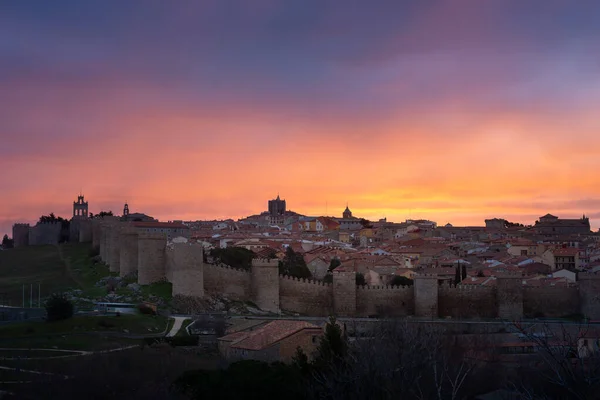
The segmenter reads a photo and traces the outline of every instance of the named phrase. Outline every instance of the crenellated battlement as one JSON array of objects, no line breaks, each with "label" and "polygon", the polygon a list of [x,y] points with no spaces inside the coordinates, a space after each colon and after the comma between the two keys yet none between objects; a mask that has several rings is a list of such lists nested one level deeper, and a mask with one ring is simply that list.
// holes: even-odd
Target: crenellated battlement
[{"label": "crenellated battlement", "polygon": [[413,277],[416,279],[437,279],[440,277],[436,274],[417,274]]},{"label": "crenellated battlement", "polygon": [[280,280],[292,281],[305,284],[316,285],[320,286],[331,287],[332,285],[331,283],[327,283],[322,281],[312,279],[300,278],[295,277],[286,275],[279,275]]},{"label": "crenellated battlement", "polygon": [[357,285],[357,289],[358,291],[363,290],[380,290],[401,291],[413,291],[413,287],[411,286],[407,286],[403,285],[399,286],[393,285]]},{"label": "crenellated battlement", "polygon": [[235,268],[230,266],[226,264],[205,264],[206,266],[211,267],[230,272],[239,273],[244,273],[242,274],[250,275],[251,272],[240,268]]},{"label": "crenellated battlement", "polygon": [[29,228],[31,225],[28,223],[16,223],[12,225],[14,226],[12,227],[23,228]]},{"label": "crenellated battlement", "polygon": [[440,289],[443,290],[451,290],[472,291],[491,291],[496,290],[494,286],[473,285],[451,284],[446,283],[442,285],[441,285]]},{"label": "crenellated battlement", "polygon": [[275,258],[275,259],[258,258],[254,258],[253,260],[252,258],[252,266],[255,267],[274,267],[278,268],[279,264],[279,260]]}]

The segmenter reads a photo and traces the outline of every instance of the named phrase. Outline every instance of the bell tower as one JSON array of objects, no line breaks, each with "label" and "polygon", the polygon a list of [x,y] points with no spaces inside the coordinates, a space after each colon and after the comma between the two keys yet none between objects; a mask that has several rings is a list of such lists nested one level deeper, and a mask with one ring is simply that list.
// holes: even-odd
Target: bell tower
[{"label": "bell tower", "polygon": [[129,207],[127,201],[124,206],[123,212],[123,216],[125,217],[129,215]]},{"label": "bell tower", "polygon": [[77,202],[76,200],[73,204],[73,217],[78,217],[87,218],[88,216],[88,204],[89,203],[84,200],[84,196],[81,193],[77,198]]}]

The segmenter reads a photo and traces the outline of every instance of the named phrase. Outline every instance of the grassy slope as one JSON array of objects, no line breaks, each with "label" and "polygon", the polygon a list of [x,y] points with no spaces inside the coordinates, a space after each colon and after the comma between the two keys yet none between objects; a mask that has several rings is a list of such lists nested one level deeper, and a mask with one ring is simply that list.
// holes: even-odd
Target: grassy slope
[{"label": "grassy slope", "polygon": [[69,274],[59,256],[56,246],[33,246],[13,249],[0,252],[0,291],[1,301],[13,306],[22,306],[22,288],[25,284],[25,294],[26,306],[29,306],[30,288],[33,284],[33,296],[35,305],[37,306],[38,296],[38,284],[41,284],[41,293],[43,298],[51,293],[62,291],[75,286],[75,282]]}]

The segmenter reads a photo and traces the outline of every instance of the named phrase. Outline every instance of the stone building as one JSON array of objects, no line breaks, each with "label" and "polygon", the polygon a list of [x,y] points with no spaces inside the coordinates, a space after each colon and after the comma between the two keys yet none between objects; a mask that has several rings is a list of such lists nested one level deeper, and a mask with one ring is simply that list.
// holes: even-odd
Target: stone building
[{"label": "stone building", "polygon": [[556,216],[549,214],[547,214],[539,218],[534,225],[534,229],[537,234],[548,236],[558,235],[579,234],[590,234],[591,230],[589,218],[583,215],[581,219],[562,219]]},{"label": "stone building", "polygon": [[287,363],[291,362],[299,346],[310,359],[317,348],[319,340],[323,333],[322,328],[304,321],[286,320],[277,320],[252,330],[231,333],[218,339],[218,345],[221,355],[230,362],[249,359],[267,362],[274,362],[279,361]]},{"label": "stone building", "polygon": [[286,206],[286,201],[281,199],[279,194],[276,199],[270,200],[268,202],[268,220],[270,224],[285,224]]},{"label": "stone building", "polygon": [[88,203],[84,198],[84,196],[80,194],[75,202],[73,202],[73,216],[69,225],[69,242],[86,242],[91,241],[92,235],[92,227],[88,212],[89,208]]}]

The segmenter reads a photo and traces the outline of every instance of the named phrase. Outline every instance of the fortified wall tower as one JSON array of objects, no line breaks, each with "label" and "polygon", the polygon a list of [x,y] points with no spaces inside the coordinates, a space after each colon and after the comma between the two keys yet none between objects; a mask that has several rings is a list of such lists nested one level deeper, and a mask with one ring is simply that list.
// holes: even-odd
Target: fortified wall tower
[{"label": "fortified wall tower", "polygon": [[138,239],[138,283],[142,285],[150,284],[165,279],[166,267],[165,269],[166,259],[165,255],[166,243],[166,239],[164,235],[158,234],[140,233]]},{"label": "fortified wall tower", "polygon": [[438,279],[437,275],[416,275],[414,281],[414,290],[415,314],[417,317],[436,318],[438,317]]},{"label": "fortified wall tower", "polygon": [[196,297],[200,298],[204,296],[204,280],[203,257],[203,247],[199,244],[184,242],[186,243],[169,243],[166,248],[167,266],[172,271],[167,271],[167,275],[172,283],[172,292],[173,296],[180,295]]},{"label": "fortified wall tower", "polygon": [[600,319],[600,275],[596,273],[579,273],[578,278],[580,287],[579,292],[580,296],[581,312],[587,318],[594,320]]},{"label": "fortified wall tower", "polygon": [[260,309],[272,312],[280,312],[279,289],[279,276],[278,259],[253,259],[251,273],[251,292],[255,303]]},{"label": "fortified wall tower", "polygon": [[356,300],[357,296],[356,273],[353,269],[346,269],[339,267],[333,271],[333,309],[336,316],[356,316]]},{"label": "fortified wall tower", "polygon": [[124,277],[136,273],[138,270],[138,244],[139,236],[135,228],[128,226],[124,226],[121,231],[120,238],[120,251],[119,255],[120,259],[119,264],[119,276]]},{"label": "fortified wall tower", "polygon": [[18,223],[13,225],[12,233],[14,242],[14,247],[21,247],[29,245],[29,233],[30,225],[23,223]]},{"label": "fortified wall tower", "polygon": [[497,277],[497,296],[498,316],[503,319],[514,320],[518,320],[523,318],[523,290],[522,277],[519,273],[514,275],[505,275]]}]

